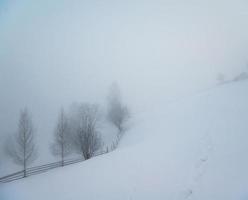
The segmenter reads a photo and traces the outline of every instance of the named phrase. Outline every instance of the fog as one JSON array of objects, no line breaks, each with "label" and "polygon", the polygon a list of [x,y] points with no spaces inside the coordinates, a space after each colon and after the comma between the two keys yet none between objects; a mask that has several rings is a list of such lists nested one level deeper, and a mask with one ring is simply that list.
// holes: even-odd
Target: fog
[{"label": "fog", "polygon": [[57,1],[33,1],[29,0],[19,1],[0,1],[0,89],[1,93],[0,106],[0,135],[12,134],[16,129],[20,109],[27,106],[32,113],[39,137],[50,134],[53,130],[58,111],[61,106],[67,107],[74,102],[95,102],[104,104],[109,86],[114,81],[118,82],[125,100],[130,106],[134,112],[147,111],[158,102],[161,103],[214,86],[217,74],[221,72],[228,79],[247,69],[248,53],[248,2],[244,0],[222,1],[183,1],[179,0],[171,1],[143,1],[139,0],[127,1],[115,1],[111,0],[103,1]]}]

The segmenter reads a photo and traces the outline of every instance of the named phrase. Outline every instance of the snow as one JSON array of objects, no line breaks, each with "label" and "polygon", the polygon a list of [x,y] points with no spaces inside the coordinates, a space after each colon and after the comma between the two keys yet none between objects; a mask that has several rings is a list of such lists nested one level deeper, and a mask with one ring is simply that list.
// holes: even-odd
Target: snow
[{"label": "snow", "polygon": [[132,126],[123,138],[118,149],[113,152],[97,157],[81,163],[52,170],[46,173],[9,183],[0,185],[0,200],[52,200],[56,199],[63,200],[79,199],[96,200],[102,199],[111,200],[146,200],[151,199],[162,200],[166,199],[175,200],[189,199],[196,200],[243,200],[248,198],[248,172],[248,158],[247,154],[248,144],[248,103],[248,81],[244,81],[223,85],[216,88],[170,103],[163,102],[152,104],[136,115]]}]

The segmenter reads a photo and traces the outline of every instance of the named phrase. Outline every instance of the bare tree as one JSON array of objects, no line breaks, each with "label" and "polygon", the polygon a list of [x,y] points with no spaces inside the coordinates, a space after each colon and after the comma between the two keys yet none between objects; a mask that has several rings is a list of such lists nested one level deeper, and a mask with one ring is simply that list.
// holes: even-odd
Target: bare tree
[{"label": "bare tree", "polygon": [[20,112],[20,115],[18,127],[18,131],[14,138],[14,140],[11,140],[10,143],[6,144],[6,151],[9,156],[13,159],[15,163],[23,166],[24,172],[24,177],[28,176],[27,175],[26,170],[28,165],[37,158],[37,152],[35,147],[34,138],[34,130],[32,120],[27,108],[26,108]]},{"label": "bare tree", "polygon": [[125,129],[125,124],[128,119],[129,119],[130,115],[129,111],[127,107],[128,106],[123,105],[121,98],[121,94],[118,85],[114,83],[115,84],[112,84],[108,98],[108,111],[107,116],[109,120],[119,131],[119,136],[122,134]]},{"label": "bare tree", "polygon": [[101,138],[97,130],[97,126],[99,119],[98,105],[88,104],[87,103],[79,106],[78,111],[76,129],[75,133],[74,142],[76,145],[77,150],[83,155],[86,160],[89,159],[94,156],[97,151],[102,147],[102,143]]},{"label": "bare tree", "polygon": [[56,156],[60,156],[61,158],[61,165],[64,166],[64,160],[66,156],[70,153],[70,146],[69,137],[68,137],[70,132],[69,131],[69,127],[68,120],[64,112],[63,108],[62,108],[59,115],[56,127],[54,133],[54,138],[55,140],[51,147],[52,154]]}]

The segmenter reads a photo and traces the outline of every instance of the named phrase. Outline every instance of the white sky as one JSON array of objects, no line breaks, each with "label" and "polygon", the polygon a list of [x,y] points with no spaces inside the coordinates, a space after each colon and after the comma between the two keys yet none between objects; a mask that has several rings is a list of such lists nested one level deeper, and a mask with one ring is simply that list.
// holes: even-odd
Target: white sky
[{"label": "white sky", "polygon": [[36,1],[27,0],[19,1],[15,0],[5,1],[0,2],[0,131],[0,135],[13,132],[16,128],[19,110],[27,105],[33,114],[37,132],[41,135],[52,131],[58,110],[61,105],[67,106],[76,101],[86,101],[103,102],[109,85],[114,81],[118,82],[122,89],[126,99],[134,108],[140,106],[150,106],[159,99],[167,100],[191,92],[214,85],[217,73],[222,71],[229,79],[244,70],[248,59],[248,1],[240,0],[226,1],[222,0],[188,1],[177,0],[171,1],[146,0],[120,1],[109,0],[103,1],[68,1],[50,0]]}]

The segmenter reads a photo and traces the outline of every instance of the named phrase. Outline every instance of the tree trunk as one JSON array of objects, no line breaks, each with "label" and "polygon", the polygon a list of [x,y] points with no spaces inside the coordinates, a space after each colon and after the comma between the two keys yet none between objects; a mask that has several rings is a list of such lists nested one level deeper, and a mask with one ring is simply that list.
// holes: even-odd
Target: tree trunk
[{"label": "tree trunk", "polygon": [[62,168],[64,165],[64,144],[62,144]]}]

